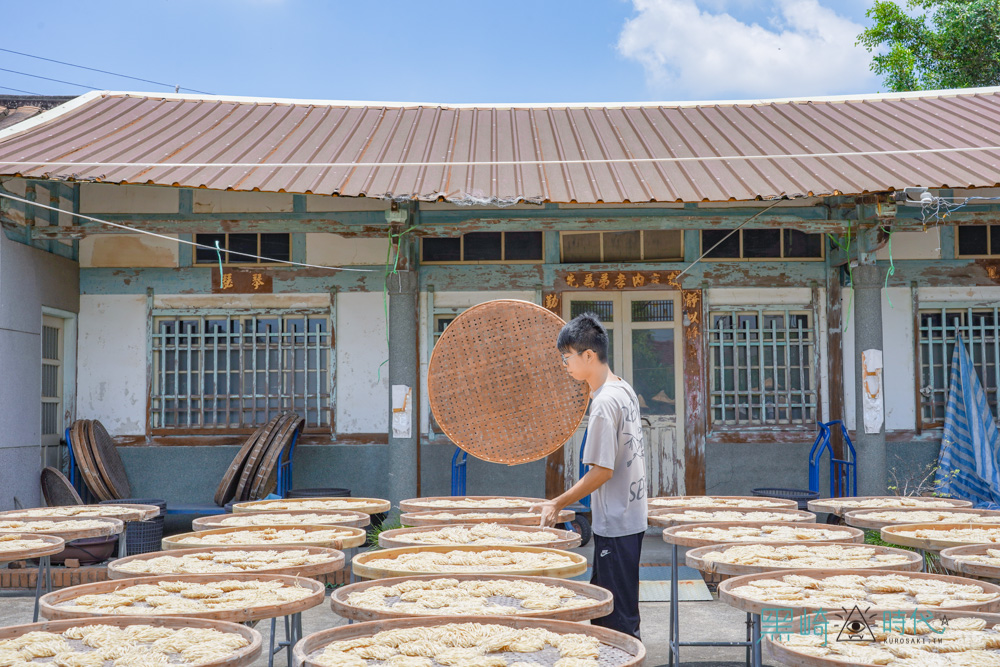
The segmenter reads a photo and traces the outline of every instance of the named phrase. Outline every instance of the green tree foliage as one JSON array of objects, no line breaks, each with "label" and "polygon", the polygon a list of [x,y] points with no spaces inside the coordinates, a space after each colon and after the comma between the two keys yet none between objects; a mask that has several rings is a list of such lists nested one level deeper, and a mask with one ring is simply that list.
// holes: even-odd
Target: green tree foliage
[{"label": "green tree foliage", "polygon": [[946,88],[957,88],[1000,85],[1000,0],[907,0],[905,7],[887,0],[877,0],[865,15],[874,22],[858,36],[858,43],[874,54],[871,66],[872,71],[881,76],[889,89],[894,92]]}]

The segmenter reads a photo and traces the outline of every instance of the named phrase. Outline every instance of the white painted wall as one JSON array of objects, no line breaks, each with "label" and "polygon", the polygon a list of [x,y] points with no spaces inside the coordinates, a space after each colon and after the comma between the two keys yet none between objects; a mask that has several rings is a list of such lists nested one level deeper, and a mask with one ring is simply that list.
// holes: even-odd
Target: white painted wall
[{"label": "white painted wall", "polygon": [[388,364],[379,367],[388,357],[385,309],[382,292],[370,293],[342,293],[337,295],[337,336],[336,340],[337,372],[336,427],[337,433],[369,433],[386,432],[388,427]]},{"label": "white painted wall", "polygon": [[880,260],[907,260],[911,259],[920,260],[941,259],[940,238],[940,228],[932,227],[925,231],[907,232],[896,232],[892,234],[891,246],[887,245],[877,251],[875,256]]},{"label": "white painted wall", "polygon": [[774,305],[800,305],[808,308],[811,303],[811,288],[803,288],[746,289],[734,288],[712,288],[705,290],[705,296],[709,309],[714,306],[753,306],[769,304]]},{"label": "white painted wall", "polygon": [[147,396],[146,379],[146,299],[144,295],[81,295],[80,302],[78,352],[77,418],[99,419],[112,435],[139,435],[145,433]]},{"label": "white painted wall", "polygon": [[[883,377],[885,385],[885,430],[912,430],[916,427],[915,374],[915,362],[912,317],[912,300],[909,288],[890,288],[882,290],[883,347]],[[845,411],[849,429],[856,429],[855,380],[855,313],[851,312],[843,338]],[[852,298],[852,289],[844,288],[842,305],[845,321]]]},{"label": "white painted wall", "polygon": [[120,185],[100,183],[81,183],[80,188],[80,213],[94,214],[101,213],[174,213],[178,212],[179,189],[167,186],[160,187],[155,186]]},{"label": "white painted wall", "polygon": [[387,256],[388,238],[346,238],[340,235],[324,233],[306,233],[306,263],[325,266],[368,265],[376,265],[381,266],[385,264]]},{"label": "white painted wall", "polygon": [[[436,307],[456,307],[467,308],[488,301],[498,299],[518,299],[535,302],[536,296],[534,291],[478,291],[474,292],[434,292],[434,303]],[[427,292],[421,292],[419,296],[419,352],[421,395],[420,407],[421,433],[426,434],[428,430],[430,410],[429,403],[427,399],[427,367],[429,360],[429,347],[428,336],[429,332]]]},{"label": "white painted wall", "polygon": [[79,260],[81,268],[113,267],[165,267],[172,268],[178,265],[179,247],[174,234],[168,239],[139,234],[109,234],[87,236],[80,240],[79,251]]}]

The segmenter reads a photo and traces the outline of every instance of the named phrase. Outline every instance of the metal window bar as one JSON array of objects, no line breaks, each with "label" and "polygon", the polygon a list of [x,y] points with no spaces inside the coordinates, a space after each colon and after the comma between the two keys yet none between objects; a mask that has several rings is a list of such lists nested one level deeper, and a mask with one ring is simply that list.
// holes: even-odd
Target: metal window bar
[{"label": "metal window bar", "polygon": [[249,428],[267,421],[280,411],[294,410],[306,418],[306,428],[321,429],[331,427],[332,391],[328,381],[332,376],[333,353],[329,311],[284,311],[273,313],[163,311],[153,311],[153,326],[150,340],[154,379],[151,389],[151,427],[158,429],[202,429]]},{"label": "metal window bar", "polygon": [[818,409],[818,393],[816,385],[816,335],[813,316],[799,308],[768,307],[754,310],[742,309],[716,309],[711,312],[708,336],[710,367],[710,408],[714,424],[731,426],[804,425],[814,423]]},{"label": "metal window bar", "polygon": [[920,309],[919,344],[920,355],[918,360],[921,386],[921,423],[926,426],[943,425],[950,387],[950,366],[957,335],[961,333],[996,420],[1000,422],[1000,381],[1000,306],[968,306],[956,308],[956,304],[942,304]]}]

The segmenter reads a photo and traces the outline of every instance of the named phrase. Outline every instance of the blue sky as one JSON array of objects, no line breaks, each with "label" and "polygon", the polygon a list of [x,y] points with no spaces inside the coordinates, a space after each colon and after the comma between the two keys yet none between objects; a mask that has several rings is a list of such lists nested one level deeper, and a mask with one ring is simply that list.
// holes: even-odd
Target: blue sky
[{"label": "blue sky", "polygon": [[[1,47],[218,94],[319,99],[471,103],[668,101],[742,99],[878,92],[880,83],[868,72],[869,55],[853,44],[871,0],[449,0],[354,2],[311,0],[150,0],[73,2],[56,0],[39,12],[37,4],[19,2],[3,6],[5,23],[17,29],[5,31]],[[0,52],[0,67],[111,90],[165,91],[169,89]],[[87,89],[0,71],[0,86],[45,94],[83,94]]]}]

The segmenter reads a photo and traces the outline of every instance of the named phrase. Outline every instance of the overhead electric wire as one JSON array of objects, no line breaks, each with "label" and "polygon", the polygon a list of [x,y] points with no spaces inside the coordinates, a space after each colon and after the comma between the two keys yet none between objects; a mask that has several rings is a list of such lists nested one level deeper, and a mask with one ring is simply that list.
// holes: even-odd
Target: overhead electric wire
[{"label": "overhead electric wire", "polygon": [[194,89],[155,81],[95,68],[89,67],[67,62],[35,55],[4,48],[0,48],[0,51],[45,61],[76,68],[100,73],[152,84],[174,88],[178,87],[182,90],[188,90],[196,93],[205,94],[213,94]]},{"label": "overhead electric wire", "polygon": [[26,94],[31,95],[41,96],[43,94],[39,93],[33,92],[20,89],[3,86],[0,86],[0,89],[13,91]]},{"label": "overhead electric wire", "polygon": [[140,229],[63,209],[46,205],[16,196],[0,192],[0,198],[4,198],[40,208],[73,216],[82,219],[106,225],[134,233],[142,234],[178,243],[222,253],[261,260],[269,263],[273,263],[311,268],[340,271],[365,272],[374,272],[370,269],[338,267],[311,264],[265,257],[253,254],[223,249],[167,235]]},{"label": "overhead electric wire", "polygon": [[92,90],[99,90],[101,89],[88,85],[65,81],[33,74],[5,68],[0,68],[0,71],[2,71],[16,74],[45,80],[85,88]]}]

